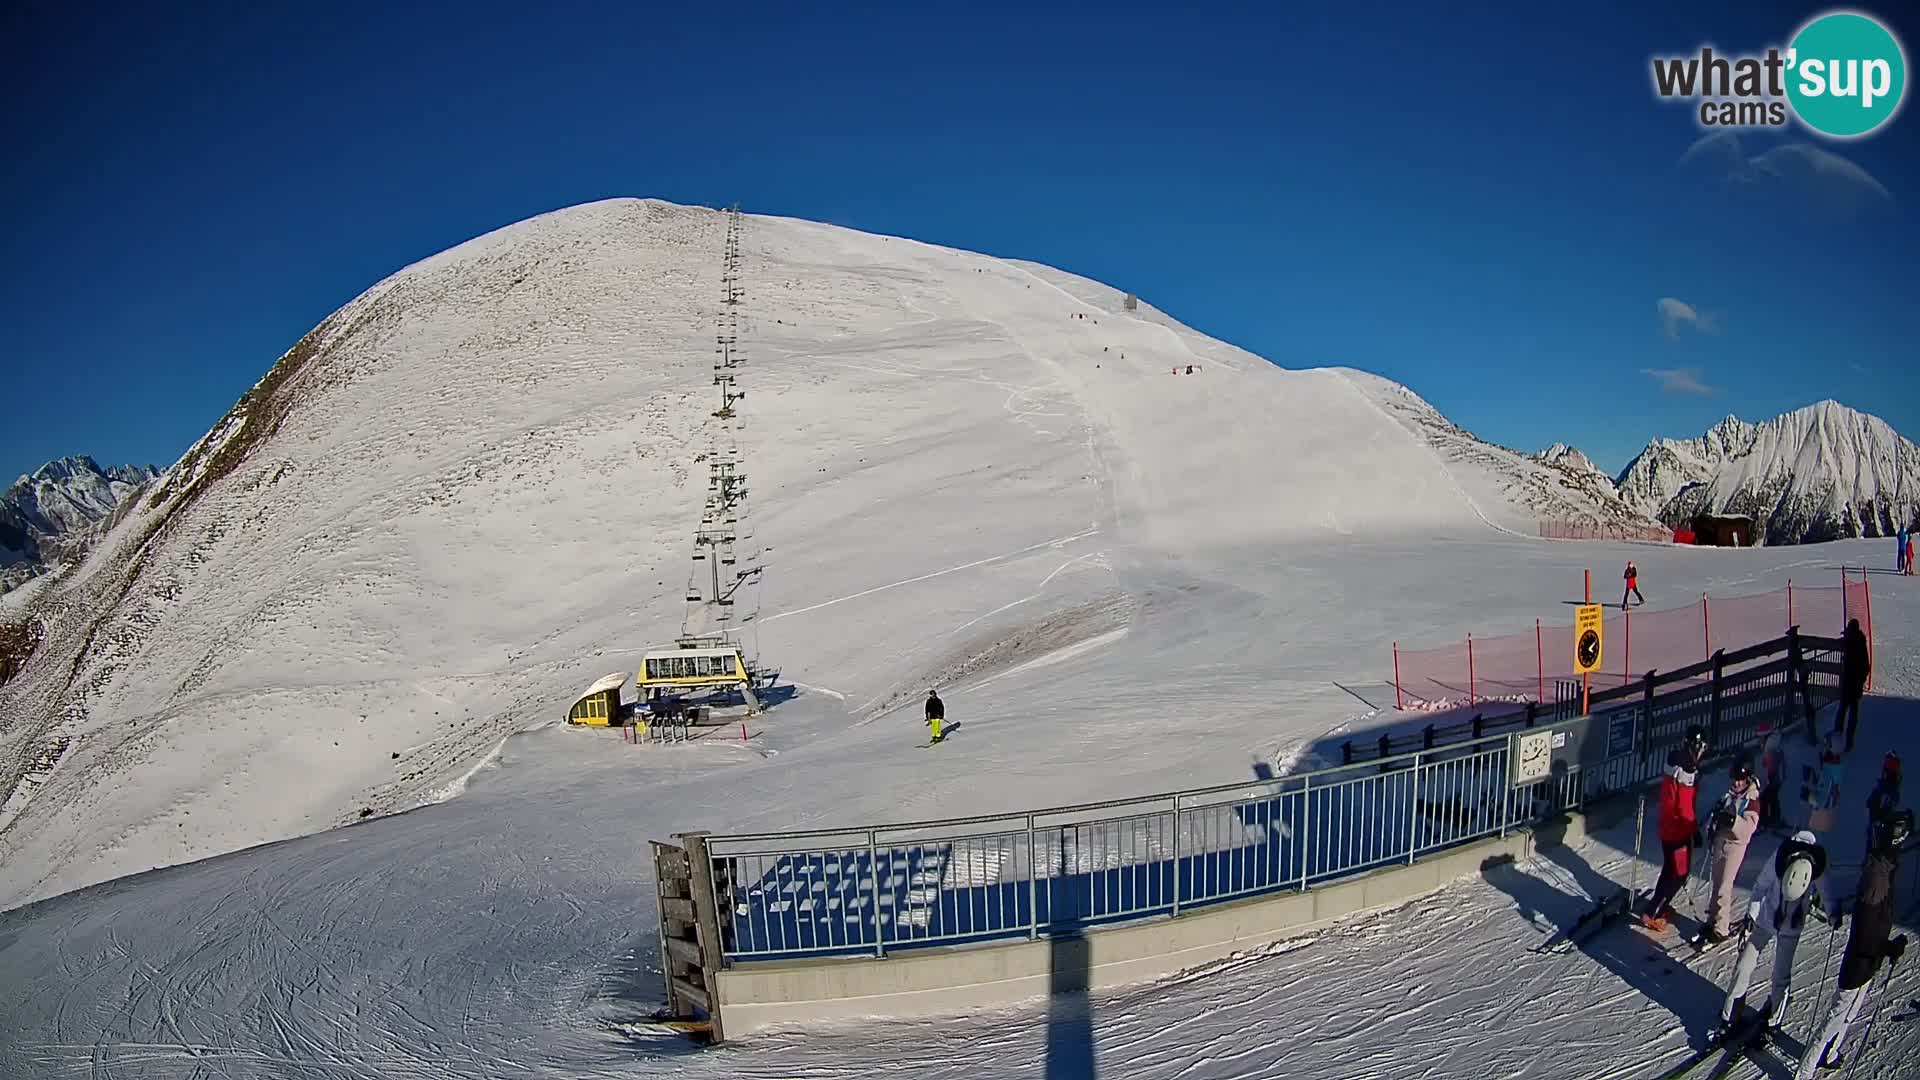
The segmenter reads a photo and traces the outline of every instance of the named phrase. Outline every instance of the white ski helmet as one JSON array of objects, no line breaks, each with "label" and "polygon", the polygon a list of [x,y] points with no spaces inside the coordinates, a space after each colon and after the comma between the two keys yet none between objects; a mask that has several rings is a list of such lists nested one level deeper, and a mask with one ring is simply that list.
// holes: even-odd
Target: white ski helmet
[{"label": "white ski helmet", "polygon": [[1811,886],[1814,875],[1813,860],[1804,853],[1797,853],[1790,857],[1781,876],[1782,894],[1788,903],[1796,902],[1804,896]]}]

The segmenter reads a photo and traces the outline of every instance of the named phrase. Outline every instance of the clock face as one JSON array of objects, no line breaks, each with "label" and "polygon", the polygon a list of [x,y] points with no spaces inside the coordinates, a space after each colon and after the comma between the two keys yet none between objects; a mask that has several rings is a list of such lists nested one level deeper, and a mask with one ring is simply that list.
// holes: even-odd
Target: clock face
[{"label": "clock face", "polygon": [[1592,669],[1596,664],[1598,659],[1600,647],[1600,638],[1597,632],[1589,630],[1582,633],[1578,641],[1576,654],[1579,665],[1582,669]]},{"label": "clock face", "polygon": [[1515,782],[1520,785],[1546,778],[1552,772],[1552,732],[1528,732],[1518,737],[1515,756]]}]

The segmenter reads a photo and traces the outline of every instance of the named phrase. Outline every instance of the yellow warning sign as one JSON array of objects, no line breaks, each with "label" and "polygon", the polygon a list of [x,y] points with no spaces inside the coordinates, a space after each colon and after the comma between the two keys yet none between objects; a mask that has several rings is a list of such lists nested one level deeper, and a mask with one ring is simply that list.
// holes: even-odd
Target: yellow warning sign
[{"label": "yellow warning sign", "polygon": [[1600,669],[1603,652],[1603,606],[1596,604],[1588,604],[1577,608],[1574,638],[1574,668],[1577,673],[1589,673]]}]

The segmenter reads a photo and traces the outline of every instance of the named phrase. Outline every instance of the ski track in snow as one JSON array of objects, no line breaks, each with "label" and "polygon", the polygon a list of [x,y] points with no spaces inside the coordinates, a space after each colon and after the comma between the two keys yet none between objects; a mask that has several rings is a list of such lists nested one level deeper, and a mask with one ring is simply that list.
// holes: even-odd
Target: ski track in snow
[{"label": "ski track in snow", "polygon": [[797,615],[808,613],[904,586],[931,580],[961,571],[1001,562],[1042,549],[1057,548],[1098,533],[1097,528],[1078,533],[1039,542],[1009,553],[989,557],[869,588],[804,607],[776,612],[762,617],[759,621],[764,624]]},{"label": "ski track in snow", "polygon": [[[800,692],[765,716],[748,747],[716,735],[681,747],[629,747],[613,732],[555,726],[572,692],[673,633],[697,491],[684,459],[700,435],[720,238],[716,214],[619,202],[535,219],[405,270],[351,306],[365,317],[317,367],[311,398],[172,534],[151,539],[129,600],[106,619],[53,728],[76,744],[0,842],[0,902],[36,901],[0,913],[0,1075],[135,1078],[866,1077],[1175,1080],[1600,1076],[1677,1053],[1719,1000],[1692,971],[1653,977],[1638,937],[1552,957],[1530,950],[1628,869],[1619,837],[1458,884],[1402,907],[1289,936],[1160,982],[926,1021],[878,1019],[757,1035],[708,1053],[634,1027],[662,998],[647,840],[681,832],[848,826],[1028,809],[1245,780],[1260,761],[1303,767],[1331,735],[1361,731],[1347,686],[1384,678],[1390,640],[1506,632],[1552,613],[1584,567],[1609,573],[1631,554],[1669,598],[1734,583],[1758,592],[1840,562],[1884,561],[1884,544],[1705,552],[1616,544],[1544,544],[1510,533],[1531,510],[1490,499],[1512,479],[1452,458],[1392,413],[1389,390],[1335,369],[1287,372],[1061,272],[782,219],[749,218],[745,237],[756,541],[767,549],[763,653]],[[1912,589],[1875,577],[1880,692],[1920,697]],[[938,682],[965,731],[937,754],[917,751],[918,726],[863,723],[867,710]],[[69,580],[25,593],[58,622],[133,548],[135,514]],[[31,750],[42,730],[35,674],[0,691],[0,757]],[[931,891],[995,879],[997,852],[964,849],[918,885]],[[1883,1021],[1864,1067],[1886,1075],[1920,1051],[1920,1033]],[[1820,948],[1802,948],[1792,1026],[1810,1026]],[[1867,705],[1868,738],[1920,717],[1884,696]],[[249,430],[242,415],[221,423],[208,445]],[[1909,964],[1889,1000],[1920,995]],[[1093,847],[1070,854],[1078,868],[1115,856]],[[381,815],[325,832],[365,804]],[[1701,968],[1723,981],[1728,954]]]}]

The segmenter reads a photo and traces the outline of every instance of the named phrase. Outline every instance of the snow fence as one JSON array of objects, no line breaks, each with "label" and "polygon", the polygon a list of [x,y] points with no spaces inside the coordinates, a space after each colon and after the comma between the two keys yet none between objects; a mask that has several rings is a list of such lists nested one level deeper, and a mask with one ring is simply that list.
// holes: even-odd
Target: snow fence
[{"label": "snow fence", "polygon": [[[1593,687],[1628,686],[1652,671],[1668,671],[1709,660],[1717,651],[1737,649],[1774,639],[1795,625],[1812,634],[1838,636],[1849,619],[1858,618],[1872,643],[1870,590],[1864,570],[1843,570],[1841,584],[1826,586],[1788,586],[1771,592],[1740,597],[1714,597],[1703,594],[1696,603],[1655,611],[1642,611],[1604,602],[1602,670],[1592,676]],[[1578,679],[1573,670],[1574,637],[1572,624],[1547,625],[1539,619],[1530,631],[1494,636],[1467,634],[1457,643],[1428,649],[1391,648],[1397,709],[1440,712],[1487,702],[1552,702],[1556,680]]]},{"label": "snow fence", "polygon": [[1537,533],[1540,538],[1562,540],[1633,541],[1656,543],[1681,543],[1682,531],[1655,525],[1641,525],[1587,520],[1539,519]]}]

